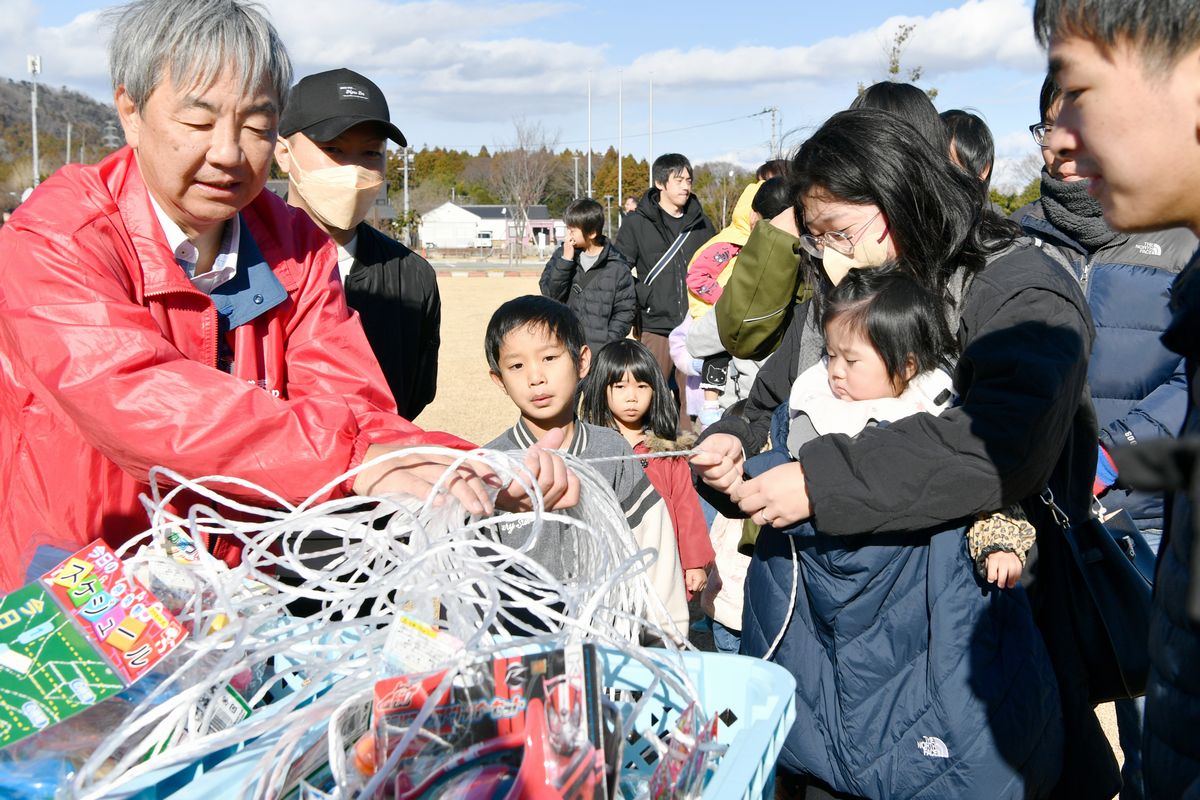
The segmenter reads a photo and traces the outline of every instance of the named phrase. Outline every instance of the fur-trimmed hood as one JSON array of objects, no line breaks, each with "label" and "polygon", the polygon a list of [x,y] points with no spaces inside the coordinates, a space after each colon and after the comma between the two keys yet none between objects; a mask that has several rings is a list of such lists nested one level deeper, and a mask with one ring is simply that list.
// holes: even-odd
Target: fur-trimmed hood
[{"label": "fur-trimmed hood", "polygon": [[697,435],[690,433],[684,433],[673,439],[660,438],[651,432],[647,432],[644,442],[647,449],[652,453],[668,452],[689,450],[696,444]]}]

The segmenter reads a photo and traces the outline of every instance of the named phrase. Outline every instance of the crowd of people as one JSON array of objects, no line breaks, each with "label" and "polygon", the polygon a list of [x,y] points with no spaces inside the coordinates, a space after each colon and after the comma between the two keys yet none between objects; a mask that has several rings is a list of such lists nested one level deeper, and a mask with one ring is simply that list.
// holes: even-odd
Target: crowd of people
[{"label": "crowd of people", "polygon": [[[710,627],[717,650],[773,660],[795,675],[797,715],[778,764],[781,795],[817,798],[969,797],[1172,798],[1200,795],[1200,565],[1194,519],[1200,266],[1200,8],[1188,3],[1037,0],[1033,25],[1050,58],[1030,133],[1044,155],[1040,198],[1005,219],[989,199],[994,139],[978,114],[938,110],[921,89],[892,81],[865,88],[785,159],[764,162],[718,232],[692,192],[693,165],[677,152],[656,158],[646,194],[624,199],[620,229],[610,241],[601,205],[584,197],[564,210],[565,233],[533,294],[500,305],[483,333],[487,371],[516,407],[518,420],[485,447],[520,451],[547,507],[572,513],[581,485],[557,451],[599,459],[637,542],[659,554],[647,577],[662,603],[652,628],[681,645],[698,624]],[[0,486],[1,590],[8,591],[97,536],[117,547],[147,525],[138,498],[156,464],[186,475],[233,475],[297,503],[312,495],[427,494],[451,467],[445,490],[474,518],[532,506],[527,492],[474,461],[398,451],[430,443],[465,452],[476,445],[411,423],[437,392],[441,307],[434,271],[424,258],[363,222],[383,183],[387,142],[407,144],[378,85],[348,68],[294,78],[285,47],[267,18],[240,0],[136,0],[111,14],[110,76],[127,145],[95,165],[68,165],[40,185],[0,228]],[[1067,530],[1096,516],[1124,518],[1158,555],[1145,686],[1129,684],[1117,701],[1122,768],[1099,724],[1090,627],[1078,612],[1081,587]],[[542,534],[528,554],[558,580],[571,581],[581,559],[567,537]],[[286,202],[263,189],[273,161],[289,177]],[[520,547],[529,530],[512,525],[483,533]],[[217,536],[202,545],[232,565],[241,554]],[[535,625],[514,609],[507,624],[518,636]],[[197,498],[181,493],[173,503],[183,513]]]}]

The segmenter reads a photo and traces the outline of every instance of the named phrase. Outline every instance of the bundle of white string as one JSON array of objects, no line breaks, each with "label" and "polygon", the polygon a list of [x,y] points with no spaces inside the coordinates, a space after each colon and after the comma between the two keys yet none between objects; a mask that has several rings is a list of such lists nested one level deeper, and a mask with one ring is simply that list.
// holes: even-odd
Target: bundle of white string
[{"label": "bundle of white string", "polygon": [[[617,648],[642,664],[655,676],[639,703],[649,701],[663,680],[677,697],[697,698],[679,659],[639,646],[644,637],[672,644],[667,611],[644,572],[658,554],[637,547],[610,484],[584,460],[561,454],[580,479],[580,504],[567,512],[549,512],[519,453],[478,450],[468,453],[424,446],[395,452],[372,463],[430,453],[485,463],[503,479],[517,481],[534,501],[532,511],[472,519],[443,487],[456,468],[452,463],[426,498],[392,496],[292,503],[260,486],[223,475],[189,479],[162,468],[152,471],[150,496],[142,498],[150,517],[150,529],[121,549],[129,568],[152,587],[175,599],[174,610],[191,635],[159,670],[163,678],[77,770],[71,785],[72,796],[97,797],[161,769],[181,767],[209,754],[272,732],[285,732],[248,779],[257,779],[253,797],[276,797],[306,733],[317,725],[329,725],[328,747],[333,774],[344,784],[348,775],[338,723],[344,714],[368,701],[374,680],[385,676],[387,634],[397,613],[436,623],[465,644],[450,662],[444,688],[467,666],[514,646],[503,630],[530,634],[519,643],[554,647],[585,640]],[[241,565],[230,569],[199,547],[196,564],[179,564],[167,543],[168,533],[181,530],[198,542],[213,536],[231,537],[243,546]],[[559,580],[527,555],[549,523],[579,556],[568,579]],[[214,698],[247,669],[256,676],[246,702],[257,711],[238,725],[219,729]],[[505,523],[525,523],[531,532],[518,550],[501,543],[492,530]],[[318,533],[341,539],[320,554],[329,561],[314,569],[305,540]],[[362,796],[368,796],[418,732],[424,717],[417,720]],[[184,490],[201,496],[183,519],[171,511],[171,501]],[[305,619],[288,616],[287,605],[301,598],[321,606]],[[318,498],[371,464],[365,464],[313,493]],[[302,577],[298,586],[278,579],[279,567]],[[628,734],[639,707],[624,722]],[[172,745],[147,758],[164,740]],[[665,751],[651,733],[641,733]]]}]

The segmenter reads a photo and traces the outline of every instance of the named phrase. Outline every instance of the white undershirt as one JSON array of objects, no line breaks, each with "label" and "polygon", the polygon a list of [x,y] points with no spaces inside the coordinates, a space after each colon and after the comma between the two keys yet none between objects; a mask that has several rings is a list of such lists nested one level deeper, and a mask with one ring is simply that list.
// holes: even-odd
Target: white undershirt
[{"label": "white undershirt", "polygon": [[355,261],[357,244],[357,233],[344,245],[337,245],[338,261],[338,270],[343,282],[344,283]]},{"label": "white undershirt", "polygon": [[222,238],[222,247],[210,271],[201,275],[194,275],[194,270],[199,258],[198,250],[181,229],[162,209],[152,196],[148,193],[151,203],[163,232],[177,262],[185,262],[187,266],[181,265],[196,288],[208,294],[235,276],[237,271],[237,259],[240,242],[240,216],[236,214],[228,220]]}]

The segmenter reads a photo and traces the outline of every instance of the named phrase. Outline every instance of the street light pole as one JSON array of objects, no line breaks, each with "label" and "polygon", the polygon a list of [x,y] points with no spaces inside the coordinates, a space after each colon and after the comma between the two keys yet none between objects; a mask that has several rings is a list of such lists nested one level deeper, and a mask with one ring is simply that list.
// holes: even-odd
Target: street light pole
[{"label": "street light pole", "polygon": [[574,163],[574,199],[579,199],[579,155],[577,154],[572,156]]},{"label": "street light pole", "polygon": [[733,171],[731,168],[727,183],[724,175],[721,175],[721,227],[725,228],[730,222],[725,212],[727,203],[730,198],[730,187],[733,183]]},{"label": "street light pole", "polygon": [[410,222],[409,213],[410,209],[409,196],[409,166],[412,156],[407,145],[401,149],[401,156],[403,160],[403,220],[405,244],[407,245],[411,242],[410,229]]},{"label": "street light pole", "polygon": [[649,84],[649,117],[648,150],[648,165],[650,165],[648,180],[650,190],[654,188],[653,171],[654,154],[653,141],[653,76],[651,72]]},{"label": "street light pole", "polygon": [[722,226],[723,228],[727,226],[726,216],[727,206],[727,189],[726,189],[724,176],[722,176],[720,181],[722,205]]},{"label": "street light pole", "polygon": [[587,157],[587,180],[586,193],[588,198],[592,198],[592,113],[591,102],[592,98],[591,75],[590,69],[588,73],[587,98],[587,144],[588,148]]},{"label": "street light pole", "polygon": [[607,232],[606,234],[610,239],[612,235],[611,204],[613,197],[611,194],[606,194],[604,197],[606,205],[606,220]]},{"label": "street light pole", "polygon": [[400,149],[400,156],[404,161],[404,224],[408,225],[408,163],[412,158],[408,151],[407,145]]},{"label": "street light pole", "polygon": [[[618,138],[617,142],[618,170],[617,195],[619,205],[624,197],[623,178],[623,70],[618,71],[619,82],[618,105]],[[618,215],[618,227],[622,218]]]},{"label": "street light pole", "polygon": [[38,144],[37,111],[37,77],[40,73],[40,56],[30,54],[27,58],[28,70],[32,77],[31,109],[32,131],[32,147],[33,187],[39,185],[40,170]]}]

